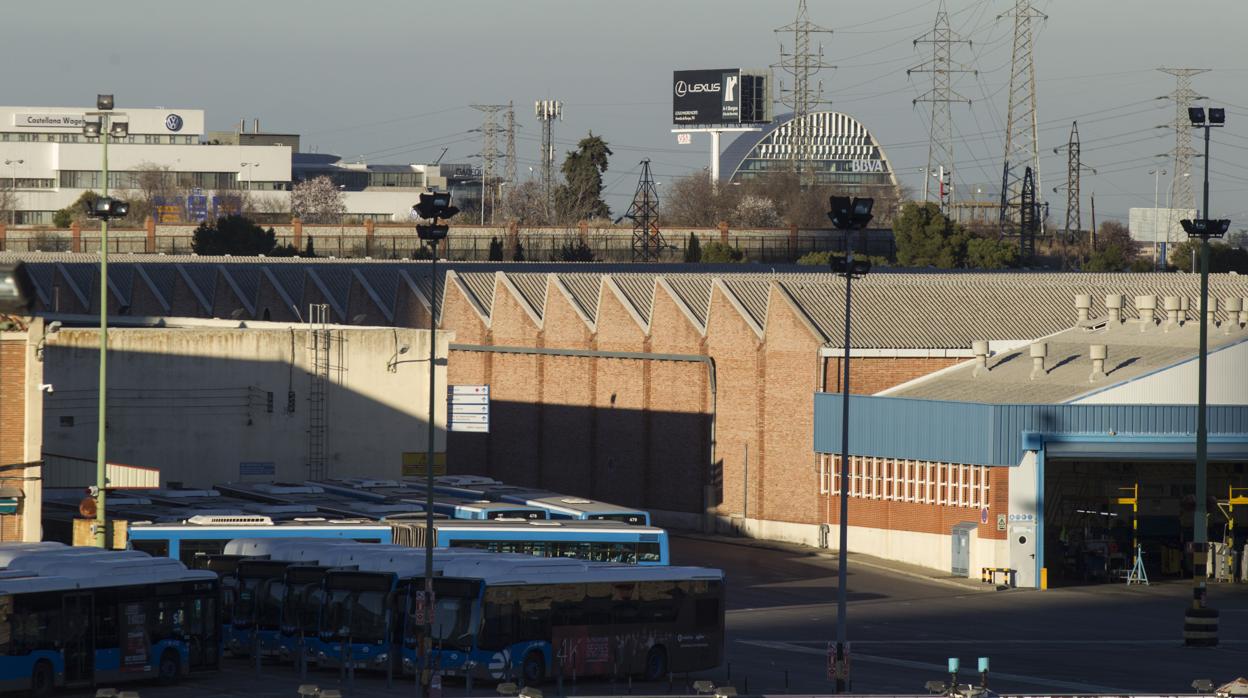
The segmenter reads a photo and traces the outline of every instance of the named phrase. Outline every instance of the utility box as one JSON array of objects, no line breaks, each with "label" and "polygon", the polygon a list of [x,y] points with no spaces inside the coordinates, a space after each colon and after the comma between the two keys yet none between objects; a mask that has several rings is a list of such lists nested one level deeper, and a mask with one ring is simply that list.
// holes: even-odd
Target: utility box
[{"label": "utility box", "polygon": [[970,570],[970,549],[971,533],[977,529],[978,524],[970,522],[964,522],[953,525],[951,540],[951,573],[956,576],[968,578]]},{"label": "utility box", "polygon": [[[89,547],[95,545],[95,536],[92,528],[96,523],[96,519],[75,518],[73,522],[73,546]],[[107,524],[108,532],[106,539],[111,549],[119,550],[126,549],[128,540],[128,522],[120,520],[109,520]]]}]

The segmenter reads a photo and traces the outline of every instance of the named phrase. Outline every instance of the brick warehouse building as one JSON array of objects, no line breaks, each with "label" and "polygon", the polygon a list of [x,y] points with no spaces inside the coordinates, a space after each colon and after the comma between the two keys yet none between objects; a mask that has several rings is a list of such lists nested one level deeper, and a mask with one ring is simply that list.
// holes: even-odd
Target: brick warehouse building
[{"label": "brick warehouse building", "polygon": [[43,331],[43,321],[38,319],[7,318],[0,314],[0,321],[8,326],[0,332],[0,541],[39,540],[40,488],[41,469],[39,463],[42,444],[41,416],[43,393],[38,341]]},{"label": "brick warehouse building", "polygon": [[[456,332],[449,365],[450,384],[489,384],[492,404],[491,434],[450,434],[447,450],[451,468],[657,510],[659,521],[691,527],[713,522],[751,535],[821,544],[836,523],[836,498],[830,495],[829,458],[814,453],[814,392],[839,390],[843,286],[834,276],[791,271],[759,275],[755,267],[633,266],[450,263],[436,303],[441,327]],[[880,273],[871,275],[856,291],[853,357],[854,393],[876,394],[973,359],[971,342],[984,339],[997,354],[1071,327],[1075,320],[1073,296],[1084,292],[1099,300],[1116,292],[1131,297],[1144,293],[1195,296],[1196,278],[1182,275]],[[427,323],[432,285],[426,263],[135,256],[110,264],[110,304],[133,322],[168,315],[298,320],[297,309],[324,302],[339,322],[420,327]],[[933,476],[957,485],[957,497],[856,497],[850,504],[854,523],[874,533],[870,549],[881,556],[947,568],[951,526],[1009,509],[1009,478],[1004,469],[976,463],[937,462]],[[40,309],[68,317],[95,311],[95,268],[89,255],[28,255]],[[991,516],[975,530],[982,560],[996,560],[1004,536]],[[1236,276],[1215,276],[1214,297],[1248,296],[1248,283]],[[399,464],[383,464],[377,476],[393,475]]]}]

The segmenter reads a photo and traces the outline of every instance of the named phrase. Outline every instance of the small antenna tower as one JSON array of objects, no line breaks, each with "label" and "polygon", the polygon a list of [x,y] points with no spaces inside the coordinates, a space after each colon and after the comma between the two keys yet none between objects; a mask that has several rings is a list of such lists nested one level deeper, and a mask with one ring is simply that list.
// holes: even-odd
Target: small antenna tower
[{"label": "small antenna tower", "polygon": [[506,146],[506,160],[504,180],[511,191],[516,186],[516,154],[515,141],[516,135],[515,112],[513,102],[509,100],[506,110],[506,131],[507,135]]},{"label": "small antenna tower", "polygon": [[545,207],[548,220],[552,217],[553,209],[554,169],[554,162],[553,121],[563,119],[562,102],[555,100],[538,100],[535,104],[535,113],[542,126],[542,136],[540,161],[542,190],[545,200]]},{"label": "small antenna tower", "polygon": [[815,127],[808,116],[820,106],[828,103],[822,99],[822,82],[816,78],[820,69],[837,67],[825,63],[822,44],[811,47],[811,33],[832,34],[832,30],[817,25],[809,20],[806,0],[799,0],[796,18],[794,22],[774,30],[777,35],[792,33],[792,51],[786,52],[783,39],[780,40],[780,62],[774,66],[790,76],[789,86],[781,79],[779,101],[793,110],[789,129],[791,137],[789,154],[795,168],[805,185],[813,184],[814,135]]},{"label": "small antenna tower", "polygon": [[667,246],[658,226],[658,211],[659,199],[656,185],[651,174],[649,158],[641,161],[642,170],[637,188],[630,207],[623,217],[633,221],[632,258],[634,262],[646,262],[657,261],[662,249]]},{"label": "small antenna tower", "polygon": [[[1025,172],[1030,168],[1034,195],[1040,191],[1038,150],[1037,97],[1035,84],[1034,41],[1031,20],[1048,18],[1032,7],[1032,0],[1015,0],[1015,8],[997,18],[1009,16],[1014,18],[1014,30],[1001,193],[1000,204],[1000,230],[1002,235],[1008,234],[1012,225],[1024,223],[1022,193]],[[1028,220],[1034,222],[1034,210],[1028,216]],[[1039,205],[1039,197],[1031,203]]]},{"label": "small antenna tower", "polygon": [[[942,212],[949,213],[953,204],[952,174],[954,166],[953,132],[950,105],[954,103],[964,103],[968,105],[972,102],[952,89],[953,75],[960,73],[975,73],[979,72],[962,65],[954,63],[952,58],[954,46],[960,44],[972,45],[971,41],[961,39],[951,30],[944,1],[940,1],[933,29],[914,41],[915,48],[920,44],[931,44],[932,59],[906,71],[908,75],[916,72],[932,74],[932,88],[911,103],[925,102],[931,104],[931,118],[929,138],[929,150],[923,190],[923,201],[928,201],[930,179],[937,171],[942,174],[939,201]],[[950,178],[947,186],[943,177]]]}]

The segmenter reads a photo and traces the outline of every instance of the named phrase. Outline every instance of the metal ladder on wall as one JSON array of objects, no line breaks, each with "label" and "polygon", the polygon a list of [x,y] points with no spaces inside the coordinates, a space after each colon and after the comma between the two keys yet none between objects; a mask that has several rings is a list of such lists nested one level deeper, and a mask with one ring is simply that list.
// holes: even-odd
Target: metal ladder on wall
[{"label": "metal ladder on wall", "polygon": [[309,329],[308,333],[309,371],[308,479],[321,480],[328,478],[327,450],[328,432],[328,417],[327,394],[330,381],[330,354],[332,338],[327,326],[328,304],[311,304],[309,308]]}]

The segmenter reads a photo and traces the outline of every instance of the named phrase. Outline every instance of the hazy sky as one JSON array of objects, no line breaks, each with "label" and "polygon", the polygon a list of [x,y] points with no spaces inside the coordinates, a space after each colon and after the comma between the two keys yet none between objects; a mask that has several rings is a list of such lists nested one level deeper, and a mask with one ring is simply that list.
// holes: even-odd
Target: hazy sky
[{"label": "hazy sky", "polygon": [[[228,129],[241,118],[260,118],[265,130],[303,133],[303,147],[379,163],[430,162],[447,146],[446,162],[462,162],[479,152],[480,115],[467,104],[516,102],[520,174],[537,163],[540,131],[531,107],[535,98],[563,99],[566,119],[555,128],[561,152],[590,130],[605,137],[615,152],[606,180],[615,215],[621,213],[636,186],[639,160],[648,156],[661,182],[708,166],[707,136],[680,147],[671,133],[671,70],[687,68],[762,67],[777,62],[779,43],[772,29],[792,21],[797,0],[513,0],[371,1],[294,0],[179,2],[58,0],[7,4],[0,63],[7,105],[88,105],[99,91],[114,91],[118,106],[204,108],[209,129]],[[1173,90],[1173,79],[1153,70],[1160,65],[1214,68],[1194,81],[1198,92],[1228,107],[1228,127],[1214,134],[1212,211],[1248,226],[1248,2],[1238,0],[1036,0],[1049,19],[1039,24],[1035,50],[1044,194],[1057,221],[1064,220],[1065,195],[1049,191],[1065,181],[1066,159],[1051,150],[1066,143],[1071,120],[1079,119],[1085,162],[1099,171],[1083,180],[1085,227],[1090,213],[1088,195],[1095,191],[1098,218],[1126,218],[1127,208],[1152,206],[1154,178],[1147,173],[1174,144],[1173,132],[1154,128],[1173,119],[1173,104],[1156,98]],[[829,107],[856,116],[881,142],[903,181],[918,191],[927,154],[927,117],[911,101],[930,86],[930,76],[904,72],[925,60],[911,42],[931,27],[940,0],[809,0],[811,19],[835,31],[822,37],[826,59],[839,68],[822,72]],[[1013,6],[1013,0],[947,0],[953,27],[975,43],[954,54],[980,73],[958,77],[956,89],[975,103],[953,106],[959,190],[999,180],[1013,22],[996,17]],[[1193,189],[1200,194],[1199,159]]]}]

